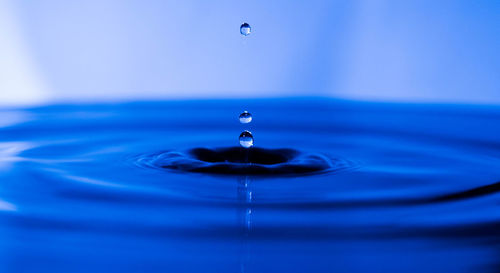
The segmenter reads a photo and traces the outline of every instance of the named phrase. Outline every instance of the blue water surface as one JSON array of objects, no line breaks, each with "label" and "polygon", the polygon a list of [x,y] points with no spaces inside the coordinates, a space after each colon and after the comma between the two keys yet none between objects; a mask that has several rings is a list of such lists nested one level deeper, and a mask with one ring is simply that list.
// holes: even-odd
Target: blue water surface
[{"label": "blue water surface", "polygon": [[[179,101],[62,105],[2,109],[0,116],[0,272],[498,272],[500,265],[500,106],[371,103],[312,98],[288,99]],[[187,157],[190,149],[238,146],[238,135],[246,129],[253,131],[256,147],[272,149],[290,148],[304,154],[310,153],[349,163],[348,168],[304,175],[234,175],[193,173],[150,166],[151,157],[157,154],[178,152]],[[241,125],[237,117],[245,109],[253,114],[253,123]]]}]

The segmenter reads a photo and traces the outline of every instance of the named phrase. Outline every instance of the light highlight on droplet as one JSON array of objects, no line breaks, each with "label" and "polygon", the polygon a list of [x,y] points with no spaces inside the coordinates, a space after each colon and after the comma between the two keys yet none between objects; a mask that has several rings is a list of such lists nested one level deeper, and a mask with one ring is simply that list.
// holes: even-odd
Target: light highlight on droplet
[{"label": "light highlight on droplet", "polygon": [[239,119],[240,123],[247,124],[245,123],[250,123],[252,121],[252,117],[251,113],[247,112],[249,111],[245,111],[239,115]]},{"label": "light highlight on droplet", "polygon": [[240,134],[239,139],[239,141],[240,145],[244,148],[249,148],[253,146],[254,145],[254,141],[253,136],[250,131],[244,131]]},{"label": "light highlight on droplet", "polygon": [[248,36],[251,32],[251,26],[247,23],[243,23],[240,27],[240,33],[245,36]]}]

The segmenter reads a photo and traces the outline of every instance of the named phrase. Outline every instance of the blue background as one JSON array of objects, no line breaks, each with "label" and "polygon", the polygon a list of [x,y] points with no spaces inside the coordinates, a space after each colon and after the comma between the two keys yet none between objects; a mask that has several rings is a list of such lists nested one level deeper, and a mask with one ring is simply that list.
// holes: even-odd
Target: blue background
[{"label": "blue background", "polygon": [[[288,96],[322,96],[365,100],[485,103],[500,103],[499,19],[500,1],[328,1],[324,0],[302,1],[96,1],[25,1],[1,0],[0,6],[0,101],[4,104],[18,104],[69,101],[116,101],[144,99],[277,97]],[[239,25],[247,21],[254,29],[249,37],[239,35]]]}]

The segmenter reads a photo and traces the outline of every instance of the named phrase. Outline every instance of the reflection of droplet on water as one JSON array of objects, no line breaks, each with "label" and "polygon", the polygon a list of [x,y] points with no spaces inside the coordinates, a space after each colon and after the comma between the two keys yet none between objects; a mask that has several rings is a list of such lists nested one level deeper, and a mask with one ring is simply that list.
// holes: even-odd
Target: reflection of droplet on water
[{"label": "reflection of droplet on water", "polygon": [[240,114],[239,119],[240,123],[245,123],[243,124],[250,123],[252,121],[252,117],[251,113],[250,113],[246,111],[244,111],[244,112]]},{"label": "reflection of droplet on water", "polygon": [[245,148],[249,148],[253,146],[254,142],[253,136],[252,136],[251,132],[247,131],[244,131],[240,134],[239,138],[239,142],[241,146]]},{"label": "reflection of droplet on water", "polygon": [[251,28],[249,24],[247,23],[243,23],[240,27],[240,32],[242,35],[247,36],[251,33]]}]

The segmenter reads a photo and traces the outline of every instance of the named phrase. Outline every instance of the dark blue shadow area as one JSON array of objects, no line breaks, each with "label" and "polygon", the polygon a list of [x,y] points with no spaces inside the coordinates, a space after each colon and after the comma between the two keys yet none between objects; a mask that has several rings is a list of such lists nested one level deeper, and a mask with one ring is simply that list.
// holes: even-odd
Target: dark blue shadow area
[{"label": "dark blue shadow area", "polygon": [[[57,105],[26,109],[12,109],[1,112],[17,120],[0,126],[0,272],[342,272],[498,272],[500,255],[500,137],[500,108],[495,106],[369,103],[314,98],[289,99],[140,102],[119,104]],[[256,144],[248,154],[237,146],[239,133],[248,129],[252,131]],[[250,110],[255,118],[249,125],[240,125],[237,117],[242,110]]]}]

